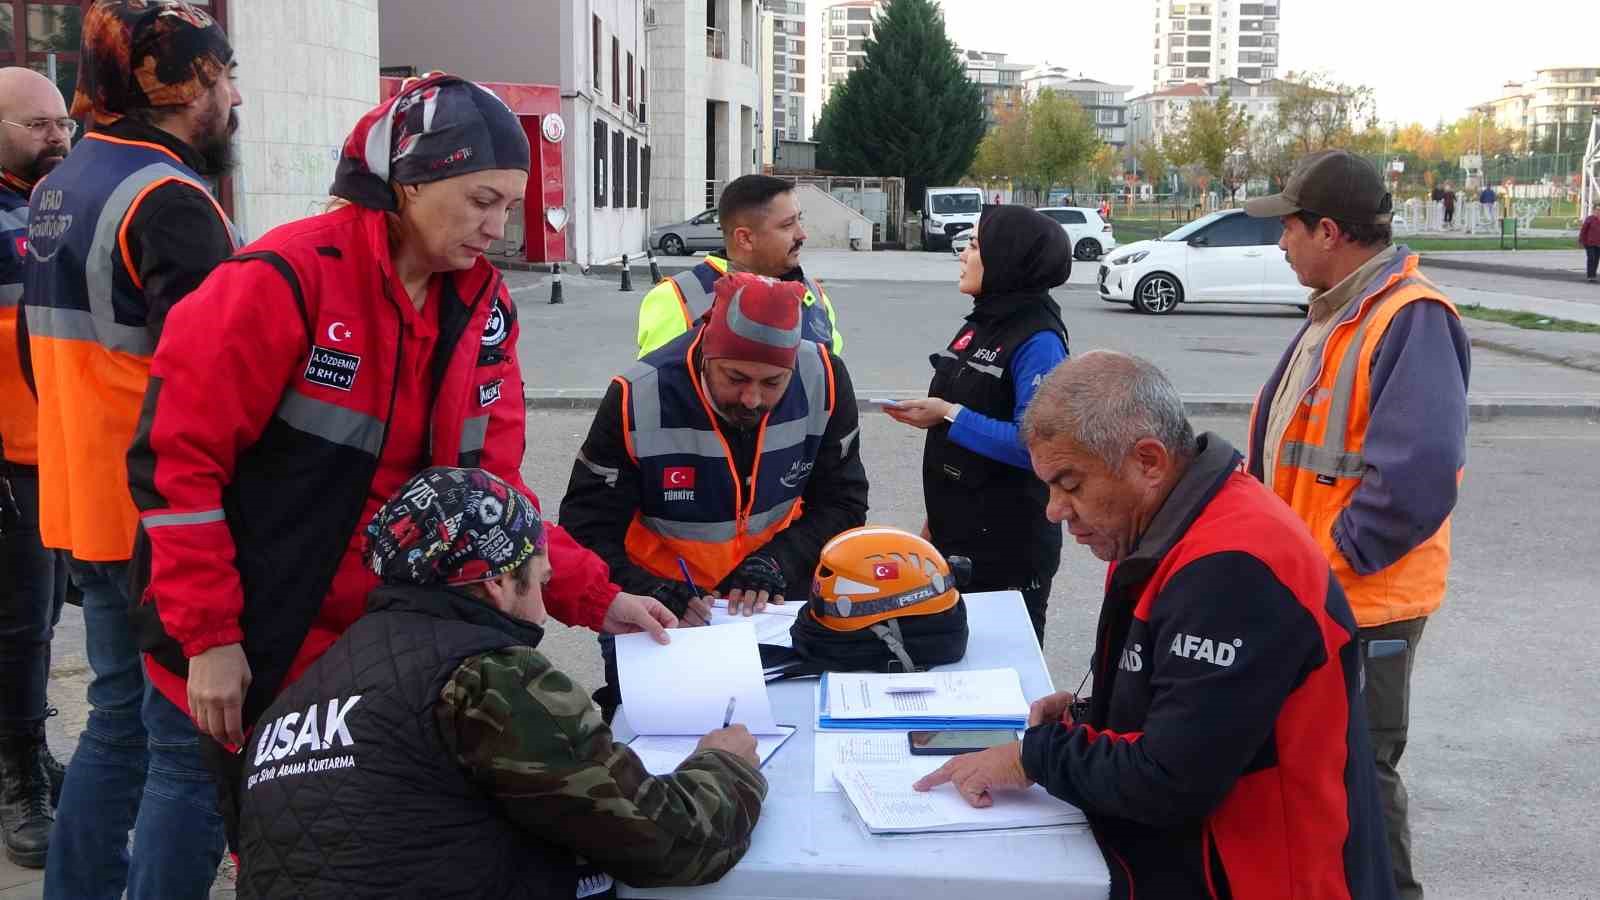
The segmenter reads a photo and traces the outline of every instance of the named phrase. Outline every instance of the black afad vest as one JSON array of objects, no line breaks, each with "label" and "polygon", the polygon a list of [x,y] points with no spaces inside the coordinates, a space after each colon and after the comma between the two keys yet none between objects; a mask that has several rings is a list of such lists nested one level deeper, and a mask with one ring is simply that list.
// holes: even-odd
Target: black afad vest
[{"label": "black afad vest", "polygon": [[536,644],[543,631],[448,590],[385,587],[375,597],[367,612],[262,715],[243,753],[239,896],[255,898],[556,898],[571,900],[576,894],[577,865],[570,853],[532,841],[499,812],[492,796],[470,780],[440,739],[433,709],[442,687],[465,658],[511,646]]},{"label": "black afad vest", "polygon": [[[973,558],[973,589],[1023,588],[1023,576],[1052,575],[1058,566],[1062,539],[1059,525],[1049,523],[1044,514],[1049,490],[1033,473],[968,450],[949,439],[950,424],[942,422],[927,431],[923,461],[923,485],[933,543],[945,556],[958,555]],[[928,395],[960,404],[971,411],[1002,421],[1011,421],[1015,409],[1015,385],[1009,368],[1018,347],[1039,332],[1055,333],[1066,343],[1066,331],[1054,301],[1031,296],[981,302],[945,348],[929,357],[935,371]]]}]

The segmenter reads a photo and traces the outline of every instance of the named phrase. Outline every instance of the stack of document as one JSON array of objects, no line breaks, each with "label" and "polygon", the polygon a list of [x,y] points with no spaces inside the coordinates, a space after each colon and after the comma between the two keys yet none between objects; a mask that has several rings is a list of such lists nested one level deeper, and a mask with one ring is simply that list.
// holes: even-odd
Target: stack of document
[{"label": "stack of document", "polygon": [[1086,823],[1082,811],[1054,797],[1037,785],[1025,790],[995,792],[992,807],[972,808],[952,785],[946,784],[927,792],[916,792],[911,786],[924,773],[917,769],[862,766],[835,767],[835,777],[870,833],[903,833],[973,831],[1043,827]]},{"label": "stack of document", "polygon": [[712,626],[742,622],[749,622],[755,627],[756,640],[760,643],[792,648],[791,629],[800,611],[806,604],[799,602],[790,602],[783,604],[768,604],[763,612],[746,615],[728,613],[726,599],[718,598],[713,602],[712,617],[708,624]]},{"label": "stack of document", "polygon": [[871,730],[1025,728],[1029,708],[1015,669],[1000,669],[894,674],[866,673],[825,673],[819,686],[818,729],[867,729]]},{"label": "stack of document", "polygon": [[615,644],[622,701],[622,713],[638,737],[630,745],[653,774],[666,774],[691,753],[700,736],[723,726],[725,718],[747,727],[758,739],[758,754],[763,763],[796,729],[775,723],[758,653],[754,623],[742,620],[732,624],[671,630],[671,644],[659,645],[647,634],[618,635]]}]

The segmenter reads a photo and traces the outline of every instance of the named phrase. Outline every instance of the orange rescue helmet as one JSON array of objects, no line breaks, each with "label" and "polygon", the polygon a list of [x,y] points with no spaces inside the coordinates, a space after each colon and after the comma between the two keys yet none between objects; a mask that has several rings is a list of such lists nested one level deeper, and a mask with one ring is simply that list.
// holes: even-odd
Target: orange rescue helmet
[{"label": "orange rescue helmet", "polygon": [[958,603],[957,574],[939,551],[929,541],[917,535],[892,527],[868,526],[847,530],[823,546],[813,582],[810,611],[817,622],[828,629],[841,632],[858,631],[894,618],[931,615],[948,611]]}]

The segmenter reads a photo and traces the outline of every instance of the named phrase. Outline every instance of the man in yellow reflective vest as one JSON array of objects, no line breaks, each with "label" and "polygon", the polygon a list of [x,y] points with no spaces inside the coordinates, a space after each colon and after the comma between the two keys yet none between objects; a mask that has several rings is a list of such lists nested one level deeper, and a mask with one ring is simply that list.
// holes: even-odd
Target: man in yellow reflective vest
[{"label": "man in yellow reflective vest", "polygon": [[1347,595],[1359,629],[1366,704],[1397,887],[1402,898],[1420,900],[1424,893],[1412,867],[1405,787],[1396,769],[1407,743],[1410,673],[1426,620],[1443,601],[1450,558],[1451,518],[1465,457],[1470,345],[1455,308],[1441,290],[1418,272],[1418,255],[1391,244],[1391,199],[1370,163],[1346,151],[1325,151],[1304,159],[1281,193],[1247,203],[1249,216],[1282,218],[1280,245],[1302,284],[1312,289],[1306,323],[1255,401],[1250,430],[1248,469],[1306,521]]},{"label": "man in yellow reflective vest", "polygon": [[726,248],[719,253],[708,254],[704,261],[656,285],[645,295],[640,308],[638,331],[639,359],[689,330],[711,309],[714,283],[729,272],[748,272],[803,285],[802,332],[804,339],[827,346],[836,357],[842,355],[844,339],[837,327],[835,311],[821,284],[804,275],[798,257],[807,237],[793,183],[769,176],[754,174],[735,179],[724,188],[718,207]]},{"label": "man in yellow reflective vest", "polygon": [[[769,602],[806,601],[822,546],[836,534],[865,523],[869,490],[860,454],[857,403],[847,368],[825,346],[802,338],[801,285],[738,272],[717,281],[709,320],[660,347],[611,383],[578,456],[560,510],[561,523],[575,539],[608,562],[615,583],[662,601],[690,626],[709,620],[711,596],[725,597],[730,611],[755,612]],[[610,643],[602,639],[608,686],[595,696],[608,716],[616,703]],[[686,584],[685,567],[698,591]]]}]

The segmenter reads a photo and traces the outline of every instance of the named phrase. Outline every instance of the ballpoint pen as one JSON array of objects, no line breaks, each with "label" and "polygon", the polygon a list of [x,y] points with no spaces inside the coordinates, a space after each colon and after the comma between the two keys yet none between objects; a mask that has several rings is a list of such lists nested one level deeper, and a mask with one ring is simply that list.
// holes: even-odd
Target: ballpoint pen
[{"label": "ballpoint pen", "polygon": [[722,727],[725,728],[729,727],[731,723],[736,703],[736,697],[730,697],[726,709]]},{"label": "ballpoint pen", "polygon": [[686,561],[683,557],[679,556],[677,561],[686,584],[693,592],[696,598],[702,596],[700,590],[695,583],[688,567]]}]

